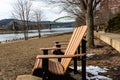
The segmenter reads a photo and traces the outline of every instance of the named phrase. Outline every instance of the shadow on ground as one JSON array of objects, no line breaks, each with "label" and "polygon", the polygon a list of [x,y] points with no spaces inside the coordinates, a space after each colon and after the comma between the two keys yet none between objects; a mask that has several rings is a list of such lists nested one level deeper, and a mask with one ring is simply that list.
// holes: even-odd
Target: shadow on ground
[{"label": "shadow on ground", "polygon": [[[48,71],[49,76],[48,74],[49,80],[77,80],[72,77],[74,76],[72,76],[68,73],[72,72],[69,68],[66,73],[63,75],[57,75],[53,73],[49,72]],[[43,76],[42,71],[42,69],[35,69],[33,73],[34,76],[41,77]]]}]

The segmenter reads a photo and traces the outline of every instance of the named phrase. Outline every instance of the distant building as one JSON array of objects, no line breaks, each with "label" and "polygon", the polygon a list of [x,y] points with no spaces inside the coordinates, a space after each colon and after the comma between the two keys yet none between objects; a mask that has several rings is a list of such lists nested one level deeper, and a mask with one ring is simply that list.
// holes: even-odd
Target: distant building
[{"label": "distant building", "polygon": [[104,9],[105,11],[107,7],[112,13],[113,14],[117,13],[119,11],[120,7],[120,0],[102,0],[100,4],[100,12],[104,11]]},{"label": "distant building", "polygon": [[108,21],[113,18],[116,13],[120,10],[120,0],[101,0],[99,8],[96,12],[96,15],[94,17],[94,21],[95,25],[100,27],[101,30],[106,30],[108,25]]}]

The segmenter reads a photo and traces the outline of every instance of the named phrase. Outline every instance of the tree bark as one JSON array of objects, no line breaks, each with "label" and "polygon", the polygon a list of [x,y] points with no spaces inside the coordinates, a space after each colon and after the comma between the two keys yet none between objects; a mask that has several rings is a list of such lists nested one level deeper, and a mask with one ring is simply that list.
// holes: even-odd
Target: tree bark
[{"label": "tree bark", "polygon": [[86,19],[86,25],[88,26],[87,39],[88,43],[87,41],[87,47],[92,48],[94,47],[94,27],[93,14],[93,10],[90,9],[92,9],[91,4],[88,3],[87,10],[85,15]]},{"label": "tree bark", "polygon": [[40,39],[41,36],[40,25],[38,25],[38,33]]}]

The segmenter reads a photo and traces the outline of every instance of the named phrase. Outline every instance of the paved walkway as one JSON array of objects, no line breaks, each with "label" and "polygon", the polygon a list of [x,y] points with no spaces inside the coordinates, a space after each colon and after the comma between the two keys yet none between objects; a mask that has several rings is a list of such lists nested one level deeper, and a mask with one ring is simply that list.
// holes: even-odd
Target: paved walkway
[{"label": "paved walkway", "polygon": [[105,32],[100,31],[98,32],[94,32],[95,36],[96,36],[105,42],[110,45],[114,48],[120,52],[120,34],[109,33],[105,33]]}]

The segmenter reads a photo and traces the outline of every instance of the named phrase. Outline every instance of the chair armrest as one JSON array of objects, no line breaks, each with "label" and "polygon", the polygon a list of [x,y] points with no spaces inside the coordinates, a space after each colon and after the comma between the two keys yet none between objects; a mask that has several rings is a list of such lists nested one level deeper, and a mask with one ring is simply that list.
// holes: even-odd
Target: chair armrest
[{"label": "chair armrest", "polygon": [[68,41],[54,41],[55,43],[66,42],[70,42]]},{"label": "chair armrest", "polygon": [[86,55],[86,53],[80,53],[82,54],[69,55],[37,55],[37,57],[35,58],[41,59],[54,58],[72,58],[77,57],[81,57]]},{"label": "chair armrest", "polygon": [[68,45],[68,43],[55,43],[55,45]]},{"label": "chair armrest", "polygon": [[63,49],[67,49],[65,48],[60,48],[54,47],[52,48],[41,48],[39,49],[43,51],[44,50],[56,50]]},{"label": "chair armrest", "polygon": [[68,45],[68,42],[70,41],[54,41],[55,45]]}]

